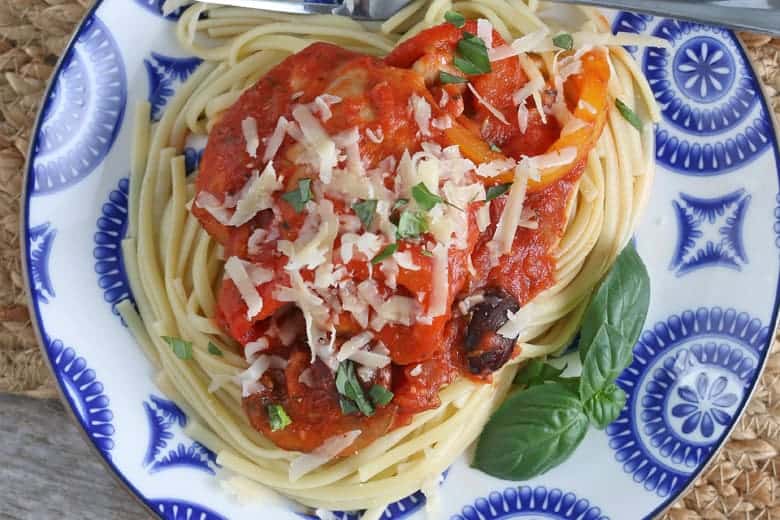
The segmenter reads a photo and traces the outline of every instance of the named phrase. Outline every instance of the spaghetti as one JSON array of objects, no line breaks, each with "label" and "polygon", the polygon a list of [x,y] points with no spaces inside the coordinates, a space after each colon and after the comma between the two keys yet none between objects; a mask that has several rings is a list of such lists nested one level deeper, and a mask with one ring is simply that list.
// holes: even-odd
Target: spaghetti
[{"label": "spaghetti", "polygon": [[[619,45],[655,43],[611,34],[605,20],[593,10],[572,11],[579,18],[570,35],[574,52],[563,56],[551,37],[567,30],[534,0],[474,0],[457,2],[416,0],[377,28],[337,16],[297,16],[199,4],[189,7],[180,17],[175,34],[184,49],[205,60],[168,103],[160,121],[151,125],[149,104],[143,104],[136,110],[130,198],[130,223],[122,248],[137,307],[126,301],[119,305],[120,313],[158,372],[158,386],[191,416],[187,433],[217,453],[219,464],[236,474],[224,483],[243,496],[283,495],[311,508],[331,510],[366,510],[364,519],[377,519],[388,504],[421,489],[431,495],[442,472],[476,439],[492,411],[501,403],[521,361],[558,352],[573,338],[589,296],[629,238],[638,221],[653,178],[653,132],[650,123],[636,129],[618,110],[594,107],[581,102],[576,109],[544,103],[544,84],[567,73],[575,77],[587,61],[603,57],[608,68],[608,99],[618,99],[646,121],[659,118],[650,89],[629,54]],[[280,448],[272,434],[263,435],[247,417],[242,403],[255,387],[241,375],[252,369],[245,348],[216,323],[223,275],[232,279],[241,292],[239,278],[257,279],[266,276],[231,256],[225,259],[225,245],[214,238],[219,225],[241,224],[241,202],[207,201],[185,171],[184,148],[189,141],[207,136],[241,97],[284,60],[317,42],[329,42],[347,51],[372,56],[390,55],[402,68],[404,43],[442,22],[451,9],[479,20],[475,31],[482,40],[496,40],[488,49],[494,59],[515,62],[531,85],[518,96],[518,126],[529,126],[529,113],[566,120],[565,131],[573,135],[595,126],[597,114],[603,114],[604,131],[585,156],[563,143],[538,164],[522,161],[513,169],[500,162],[502,155],[484,151],[486,160],[476,161],[488,187],[513,184],[505,198],[521,202],[514,224],[521,220],[522,199],[571,174],[571,163],[583,165],[573,178],[562,235],[553,250],[554,282],[522,305],[503,326],[522,348],[504,366],[482,381],[458,376],[438,391],[438,406],[419,411],[343,458],[361,431],[345,431],[306,453]],[[258,133],[255,120],[241,122],[249,155],[267,148],[273,136]],[[411,105],[419,128],[439,125],[446,134],[453,122],[431,118],[427,101]],[[484,255],[503,254],[512,244],[515,227],[509,227],[509,240],[501,239],[502,223],[493,221],[496,237]],[[486,122],[503,118],[502,113],[469,84]],[[171,338],[182,338],[191,348],[184,361],[170,347]],[[241,311],[261,313],[265,300],[254,301],[250,290]],[[331,110],[328,97],[316,101],[322,120]],[[371,130],[365,138],[377,145],[390,137]],[[275,179],[265,169],[256,179]],[[276,361],[266,355],[264,371]],[[212,218],[207,232],[200,221]],[[441,148],[430,152],[445,160]],[[593,111],[593,123],[582,122]],[[474,303],[460,302],[465,311]]]}]

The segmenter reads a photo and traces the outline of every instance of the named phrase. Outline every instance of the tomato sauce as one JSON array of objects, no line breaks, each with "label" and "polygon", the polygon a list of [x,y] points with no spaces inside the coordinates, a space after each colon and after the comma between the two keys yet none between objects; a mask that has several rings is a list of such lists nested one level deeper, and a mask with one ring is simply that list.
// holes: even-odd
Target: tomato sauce
[{"label": "tomato sauce", "polygon": [[[406,150],[418,150],[424,140],[446,146],[457,143],[462,150],[479,149],[481,154],[490,145],[499,146],[508,157],[543,154],[558,139],[561,129],[551,116],[546,123],[532,107],[526,132],[519,132],[512,94],[528,81],[516,58],[493,62],[493,72],[469,78],[479,93],[504,115],[509,124],[502,123],[462,85],[440,85],[438,70],[462,75],[451,63],[463,31],[476,32],[476,22],[469,22],[462,30],[445,23],[399,45],[384,61],[318,42],[283,61],[251,87],[221,117],[210,133],[196,185],[197,192],[209,192],[221,201],[242,189],[254,169],[262,171],[263,138],[272,134],[281,116],[291,121],[293,105],[311,103],[324,92],[343,99],[332,107],[332,116],[321,124],[330,136],[357,128],[363,137],[367,130],[384,135],[380,142],[360,137],[360,153],[367,171],[389,157],[398,160]],[[275,291],[292,283],[285,267],[289,259],[277,252],[278,240],[294,241],[302,231],[306,212],[298,213],[281,195],[295,189],[301,178],[315,178],[318,173],[299,163],[300,145],[287,135],[272,164],[284,187],[274,194],[274,210],[264,210],[239,228],[223,225],[208,211],[194,204],[192,210],[207,230],[225,249],[225,257],[236,256],[274,272],[273,279],[256,287],[264,302],[261,313],[248,320],[247,307],[232,280],[225,278],[218,295],[217,323],[243,346],[265,336],[270,344],[263,354],[280,356],[287,361],[286,367],[267,370],[259,380],[264,389],[244,398],[243,405],[252,426],[283,449],[309,452],[334,435],[358,429],[363,433],[347,452],[354,452],[388,431],[408,423],[414,414],[439,406],[439,390],[461,375],[489,381],[489,374],[473,375],[466,369],[463,341],[468,321],[451,310],[427,323],[385,325],[375,336],[387,347],[392,363],[367,375],[362,384],[366,391],[376,384],[393,392],[393,399],[370,416],[343,413],[332,369],[319,359],[312,362],[302,314],[288,303],[276,300]],[[490,203],[491,224],[480,234],[475,215],[481,204],[472,204],[467,208],[468,242],[466,249],[448,251],[448,310],[456,301],[486,287],[501,287],[522,305],[554,283],[555,263],[553,252],[567,221],[567,208],[585,164],[581,160],[563,178],[529,195],[524,205],[536,214],[537,229],[519,228],[511,252],[492,268],[488,246],[507,199],[499,196]],[[399,241],[399,252],[408,252],[419,269],[399,268],[395,293],[415,298],[426,309],[433,291],[433,262],[423,241]],[[411,95],[422,96],[433,108],[432,118],[450,115],[453,127],[422,138],[408,105]],[[356,253],[351,261],[342,263],[339,236],[334,243],[334,263],[341,262],[356,285],[365,280],[374,280],[382,293],[388,291],[384,272]],[[241,124],[246,117],[254,117],[261,142],[255,157],[248,154]],[[281,404],[293,422],[281,431],[272,431],[266,410],[269,404]],[[336,317],[339,342],[364,330],[346,310]],[[247,244],[250,236],[261,228],[269,238],[250,251]],[[350,213],[350,208],[337,198],[331,198],[337,215]],[[313,270],[301,269],[301,275],[306,282],[315,279]],[[278,331],[285,327],[295,332],[286,342]],[[494,46],[505,43],[494,32]],[[384,183],[391,188],[394,179],[386,178]]]}]

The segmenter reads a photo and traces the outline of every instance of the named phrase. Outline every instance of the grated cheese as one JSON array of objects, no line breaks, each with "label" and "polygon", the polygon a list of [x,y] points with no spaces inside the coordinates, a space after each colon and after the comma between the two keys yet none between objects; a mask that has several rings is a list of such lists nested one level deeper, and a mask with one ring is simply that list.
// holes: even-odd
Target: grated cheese
[{"label": "grated cheese", "polygon": [[276,155],[282,143],[287,132],[287,128],[290,123],[283,115],[278,120],[273,132],[266,141],[264,154],[262,160],[266,162],[272,161]]},{"label": "grated cheese", "polygon": [[332,118],[332,112],[330,107],[335,104],[339,103],[343,100],[338,96],[327,94],[323,94],[316,97],[314,101],[314,105],[322,120],[323,121],[327,121]]},{"label": "grated cheese", "polygon": [[236,208],[234,213],[229,220],[228,225],[237,227],[242,225],[249,221],[259,212],[271,208],[273,204],[272,194],[277,191],[282,189],[282,184],[276,176],[276,173],[272,162],[268,162],[263,172],[260,175],[257,170],[253,170],[251,175],[239,193]]},{"label": "grated cheese", "polygon": [[409,102],[413,112],[414,118],[419,128],[421,135],[426,136],[430,136],[431,105],[424,98],[416,94],[412,94]]},{"label": "grated cheese", "polygon": [[432,251],[433,255],[433,274],[432,279],[433,288],[430,299],[427,316],[431,317],[437,317],[445,314],[447,310],[447,305],[449,292],[448,249],[444,244],[438,243]]},{"label": "grated cheese", "polygon": [[244,353],[246,361],[252,361],[257,354],[265,350],[269,347],[269,341],[264,337],[258,338],[258,340],[247,343],[244,348]]},{"label": "grated cheese", "polygon": [[259,384],[261,388],[264,388],[259,380],[268,369],[285,369],[287,366],[287,361],[279,356],[260,355],[244,372],[242,372],[237,376],[242,385],[242,392],[243,398],[256,392],[251,391]]},{"label": "grated cheese", "polygon": [[373,336],[372,332],[365,331],[351,338],[342,344],[339,351],[336,356],[339,362],[349,359],[355,353],[370,343]]},{"label": "grated cheese", "polygon": [[375,130],[368,128],[366,130],[366,134],[370,141],[376,144],[382,143],[384,139],[383,129],[379,127]]},{"label": "grated cheese", "polygon": [[233,282],[236,286],[247,307],[246,317],[251,320],[262,311],[263,305],[263,301],[260,295],[252,281],[245,267],[246,263],[238,257],[233,256],[228,259],[225,264],[225,273]]},{"label": "grated cheese", "polygon": [[481,104],[497,119],[507,126],[509,123],[501,112],[497,109],[484,98],[483,98],[472,84],[468,82],[467,86],[472,93],[479,102]]},{"label": "grated cheese", "polygon": [[327,439],[323,444],[310,453],[300,455],[291,462],[289,468],[289,481],[295,482],[305,475],[324,465],[350,446],[362,434],[361,430],[354,430]]},{"label": "grated cheese", "polygon": [[529,166],[528,159],[524,159],[515,167],[515,175],[514,182],[509,192],[508,200],[497,225],[494,235],[489,245],[491,249],[492,262],[497,264],[498,258],[510,252],[514,240],[515,234],[521,218],[525,196]]},{"label": "grated cheese", "polygon": [[[299,125],[305,143],[311,150],[315,152],[319,159],[318,167],[321,181],[327,184],[332,177],[332,171],[338,162],[338,157],[335,144],[320,123],[313,115],[309,108],[303,105],[297,105],[293,108],[292,115]],[[288,124],[288,133],[290,129]]]},{"label": "grated cheese", "polygon": [[242,132],[246,143],[246,152],[254,159],[257,155],[257,149],[260,145],[256,120],[252,117],[248,117],[243,119],[241,123]]},{"label": "grated cheese", "polygon": [[398,266],[409,271],[416,271],[420,270],[420,266],[415,264],[413,260],[412,255],[410,251],[405,251],[401,252],[397,252],[393,254],[393,258],[397,261]]},{"label": "grated cheese", "polygon": [[498,159],[485,163],[479,165],[476,170],[477,175],[487,178],[491,178],[503,173],[503,172],[516,166],[516,161],[510,158],[506,158],[504,159]]},{"label": "grated cheese", "polygon": [[284,270],[295,271],[305,267],[313,269],[326,262],[331,251],[339,228],[339,220],[334,211],[333,203],[329,199],[324,199],[317,206],[316,214],[310,213],[304,223],[304,228],[317,229],[316,234],[312,236],[302,230],[294,243],[286,240],[278,240],[277,249],[289,258]]},{"label": "grated cheese", "polygon": [[419,376],[422,372],[422,366],[421,364],[417,364],[409,373],[410,376],[415,377]]},{"label": "grated cheese", "polygon": [[230,220],[231,216],[228,209],[235,207],[235,201],[226,196],[224,202],[220,203],[216,196],[206,191],[200,191],[195,200],[195,206],[205,210],[215,218],[221,225],[227,225]]},{"label": "grated cheese", "polygon": [[546,154],[536,156],[528,159],[528,165],[533,169],[545,169],[567,165],[572,163],[577,158],[577,151],[576,147],[567,147],[559,150],[550,152]]},{"label": "grated cheese", "polygon": [[431,120],[431,126],[439,130],[444,130],[448,129],[452,127],[452,118],[448,115],[444,115],[444,116]]},{"label": "grated cheese", "polygon": [[477,20],[477,35],[484,43],[487,49],[490,50],[493,45],[493,27],[491,23],[486,19],[481,18]]}]

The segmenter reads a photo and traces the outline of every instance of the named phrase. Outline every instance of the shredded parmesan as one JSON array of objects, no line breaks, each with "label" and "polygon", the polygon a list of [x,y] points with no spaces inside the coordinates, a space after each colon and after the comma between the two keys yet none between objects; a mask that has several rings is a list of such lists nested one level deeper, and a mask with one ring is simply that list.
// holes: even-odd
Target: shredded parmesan
[{"label": "shredded parmesan", "polygon": [[417,364],[409,373],[410,376],[415,377],[419,376],[422,372],[422,366],[421,364]]},{"label": "shredded parmesan", "polygon": [[241,226],[253,218],[259,212],[271,208],[273,203],[272,194],[282,188],[282,184],[276,176],[276,173],[272,162],[268,162],[265,168],[261,174],[254,170],[239,194],[236,210],[229,220],[228,225],[233,226]]},{"label": "shredded parmesan", "polygon": [[413,260],[412,255],[410,251],[405,251],[401,252],[397,252],[393,254],[393,258],[397,261],[398,266],[409,271],[416,271],[420,270],[420,266],[415,264]]},{"label": "shredded parmesan", "polygon": [[[303,105],[296,105],[293,109],[292,113],[293,117],[298,123],[305,142],[309,148],[315,152],[319,159],[318,168],[322,182],[327,184],[332,176],[332,171],[338,162],[336,147],[334,142],[326,132],[318,120],[314,117],[309,108]],[[290,129],[288,124],[288,133]]]},{"label": "shredded parmesan", "polygon": [[370,342],[374,335],[370,332],[367,331],[354,336],[342,344],[339,351],[336,356],[340,362],[350,358],[355,353],[370,343]]},{"label": "shredded parmesan", "polygon": [[289,481],[295,482],[305,475],[324,465],[350,446],[362,434],[361,430],[354,430],[327,439],[323,444],[310,453],[300,455],[291,462],[289,468]]},{"label": "shredded parmesan", "polygon": [[474,86],[470,83],[468,83],[467,86],[472,93],[479,102],[481,104],[497,119],[507,126],[509,123],[501,112],[497,109],[491,104],[483,97],[479,93]]},{"label": "shredded parmesan", "polygon": [[475,171],[480,177],[491,178],[496,176],[516,166],[516,161],[510,158],[503,159],[498,159],[485,163],[480,164]]},{"label": "shredded parmesan", "polygon": [[225,272],[236,286],[247,307],[246,317],[250,320],[262,311],[263,305],[263,301],[248,273],[244,261],[237,257],[233,256],[228,259],[225,264]]},{"label": "shredded parmesan", "polygon": [[376,144],[382,143],[384,139],[383,131],[381,127],[377,127],[377,129],[373,130],[369,128],[366,128],[366,134],[370,141]]},{"label": "shredded parmesan", "polygon": [[489,246],[493,254],[492,263],[497,263],[499,257],[505,255],[510,252],[521,217],[524,202],[527,183],[528,160],[524,159],[519,163],[515,169],[515,178],[509,193],[508,200],[497,225],[494,235]]},{"label": "shredded parmesan", "polygon": [[568,147],[555,151],[549,152],[549,153],[533,157],[528,159],[528,165],[532,168],[539,169],[539,170],[567,165],[572,163],[577,158],[577,149],[574,147]]},{"label": "shredded parmesan", "polygon": [[424,98],[416,94],[412,94],[410,98],[410,105],[412,109],[415,120],[419,128],[421,135],[426,136],[430,136],[431,105]]},{"label": "shredded parmesan", "polygon": [[257,340],[247,343],[244,348],[244,353],[246,361],[252,361],[257,354],[265,350],[269,347],[269,341],[264,337],[262,337]]},{"label": "shredded parmesan", "polygon": [[278,120],[275,128],[273,132],[266,141],[264,154],[262,160],[266,162],[272,161],[280,148],[286,134],[289,122],[286,118],[282,116]]},{"label": "shredded parmesan", "polygon": [[432,279],[433,288],[430,300],[428,312],[428,317],[436,317],[446,314],[449,291],[448,256],[448,252],[447,248],[444,244],[438,243],[433,250],[433,281]]},{"label": "shredded parmesan", "polygon": [[492,48],[493,40],[493,27],[491,23],[486,19],[481,18],[477,20],[477,35],[484,43],[487,49],[489,50]]},{"label": "shredded parmesan", "polygon": [[255,158],[257,155],[257,148],[260,146],[256,120],[252,117],[248,117],[241,121],[241,126],[246,145],[246,151],[251,157]]}]

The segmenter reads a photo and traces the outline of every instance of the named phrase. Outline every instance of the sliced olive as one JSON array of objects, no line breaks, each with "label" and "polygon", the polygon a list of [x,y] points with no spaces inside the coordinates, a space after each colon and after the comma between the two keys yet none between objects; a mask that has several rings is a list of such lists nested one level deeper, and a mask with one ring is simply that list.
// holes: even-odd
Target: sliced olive
[{"label": "sliced olive", "polygon": [[514,349],[516,338],[506,338],[496,332],[508,321],[508,312],[515,312],[520,308],[515,299],[501,289],[489,289],[484,296],[484,300],[473,307],[472,313],[464,344],[467,355],[467,364],[471,373],[485,375],[496,371],[502,367],[510,358]]}]

